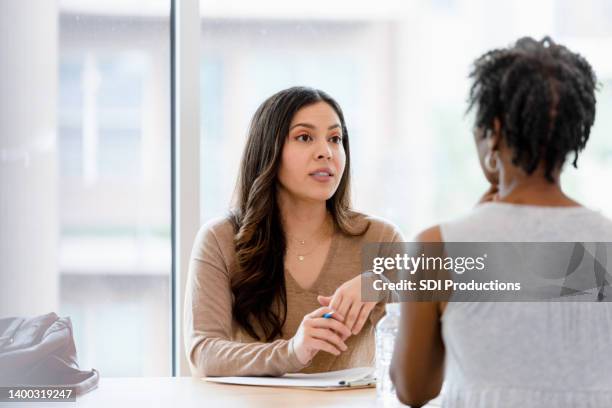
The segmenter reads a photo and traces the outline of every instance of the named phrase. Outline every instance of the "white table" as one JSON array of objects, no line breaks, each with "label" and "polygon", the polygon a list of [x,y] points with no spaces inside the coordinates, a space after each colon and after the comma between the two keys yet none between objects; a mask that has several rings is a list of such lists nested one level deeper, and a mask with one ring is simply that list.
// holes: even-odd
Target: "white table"
[{"label": "white table", "polygon": [[[76,403],[22,403],[10,403],[5,406],[16,408],[20,406],[54,408],[66,407],[91,408],[157,407],[232,408],[259,407],[264,408],[287,407],[291,408],[340,407],[360,408],[365,407],[406,407],[396,400],[387,406],[377,399],[375,388],[340,391],[321,391],[234,385],[210,383],[203,380],[189,377],[163,377],[161,378],[102,378],[97,389],[77,399]],[[435,401],[427,405],[427,407],[440,407]]]}]

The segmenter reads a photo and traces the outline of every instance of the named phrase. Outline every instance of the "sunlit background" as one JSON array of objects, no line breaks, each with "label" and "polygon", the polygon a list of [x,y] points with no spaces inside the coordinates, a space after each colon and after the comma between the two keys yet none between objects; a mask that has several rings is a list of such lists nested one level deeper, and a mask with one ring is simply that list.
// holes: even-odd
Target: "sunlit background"
[{"label": "sunlit background", "polygon": [[[98,368],[103,376],[159,376],[171,374],[171,317],[170,42],[170,0],[24,0],[0,0],[0,295],[13,294],[10,304],[0,298],[0,318],[16,311],[26,315],[42,309],[72,316],[81,366]],[[289,86],[306,85],[323,89],[336,98],[345,111],[351,139],[355,209],[394,221],[408,238],[425,227],[468,211],[486,188],[477,163],[471,133],[471,118],[465,114],[470,62],[486,50],[507,45],[525,34],[539,38],[546,34],[584,55],[593,64],[601,83],[596,124],[577,171],[568,167],[564,181],[570,195],[612,217],[612,189],[605,187],[612,173],[612,95],[612,3],[605,0],[484,1],[450,0],[308,1],[201,1],[200,101],[201,105],[200,222],[227,213],[248,123],[257,106],[272,93]],[[45,296],[31,297],[29,288],[43,287]]]}]

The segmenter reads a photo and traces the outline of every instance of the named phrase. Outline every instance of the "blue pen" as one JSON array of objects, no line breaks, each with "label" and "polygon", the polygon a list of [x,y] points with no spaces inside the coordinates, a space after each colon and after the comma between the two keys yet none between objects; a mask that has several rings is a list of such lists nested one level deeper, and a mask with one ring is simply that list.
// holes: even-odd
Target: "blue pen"
[{"label": "blue pen", "polygon": [[333,313],[334,312],[328,312],[330,313],[325,313],[322,317],[326,319],[328,319],[332,317]]}]

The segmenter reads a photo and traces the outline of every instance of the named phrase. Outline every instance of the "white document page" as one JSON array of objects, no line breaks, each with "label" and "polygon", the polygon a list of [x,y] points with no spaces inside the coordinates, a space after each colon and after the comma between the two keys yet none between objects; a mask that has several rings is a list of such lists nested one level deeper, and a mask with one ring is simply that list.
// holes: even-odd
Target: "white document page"
[{"label": "white document page", "polygon": [[376,381],[373,367],[359,367],[348,369],[321,373],[309,374],[295,373],[297,374],[289,374],[279,377],[210,377],[204,378],[205,381],[221,383],[260,386],[285,387],[316,388],[345,388],[370,386],[375,385]]}]

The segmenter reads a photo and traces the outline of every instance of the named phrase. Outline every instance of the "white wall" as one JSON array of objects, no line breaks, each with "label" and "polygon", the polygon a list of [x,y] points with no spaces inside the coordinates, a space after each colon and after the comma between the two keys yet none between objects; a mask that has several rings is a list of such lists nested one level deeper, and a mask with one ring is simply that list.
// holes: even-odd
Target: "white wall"
[{"label": "white wall", "polygon": [[0,137],[0,316],[39,314],[58,309],[58,283],[57,250],[58,233],[56,123],[58,34],[57,21],[57,2],[52,0],[0,1]]}]

